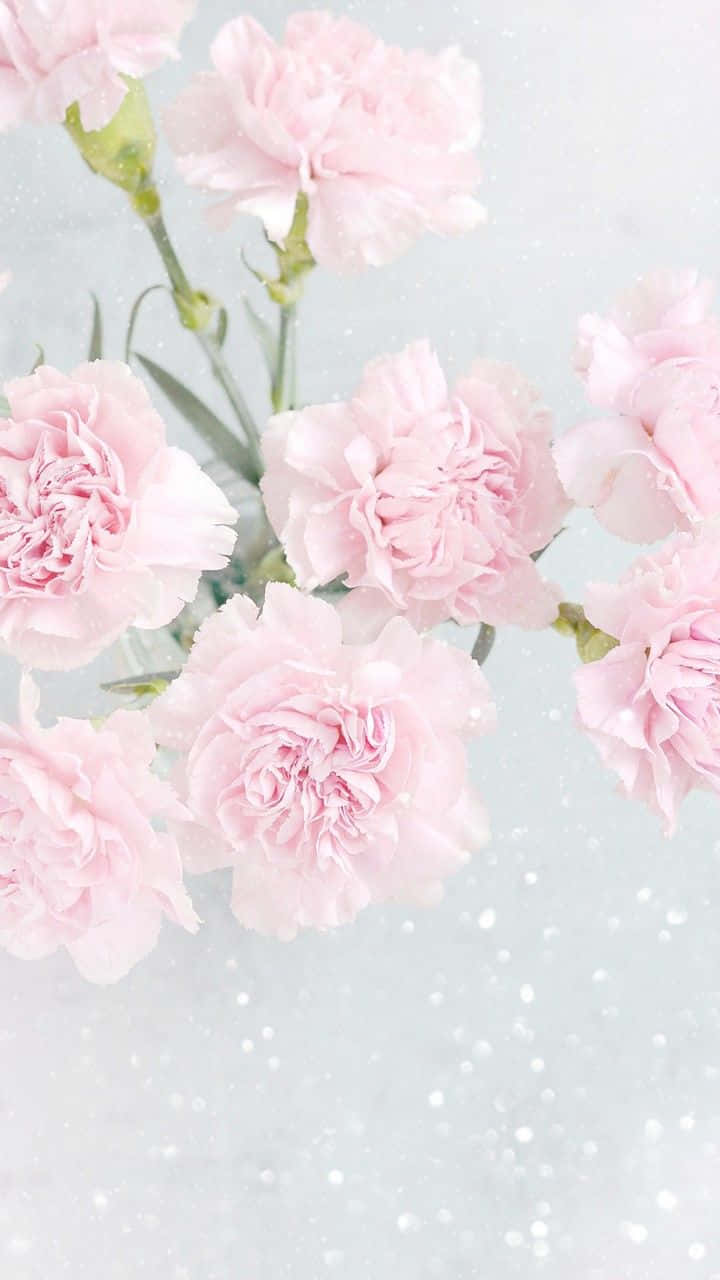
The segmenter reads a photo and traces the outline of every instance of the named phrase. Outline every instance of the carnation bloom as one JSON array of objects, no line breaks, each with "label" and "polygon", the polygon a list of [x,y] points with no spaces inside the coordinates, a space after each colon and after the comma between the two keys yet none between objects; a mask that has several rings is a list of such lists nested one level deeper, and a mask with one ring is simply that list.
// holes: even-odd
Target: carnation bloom
[{"label": "carnation bloom", "polygon": [[339,617],[331,606],[283,584],[269,585],[261,619],[250,599],[237,595],[203,624],[182,674],[153,705],[151,714],[158,741],[185,754],[180,765],[181,789],[196,822],[181,833],[186,867],[195,872],[228,865],[234,868],[232,907],[241,924],[288,940],[303,926],[327,928],[349,921],[368,903],[393,898],[430,904],[439,897],[442,879],[488,838],[484,812],[467,787],[465,735],[492,727],[495,713],[484,676],[468,656],[431,638],[420,638],[404,620],[394,619],[371,646],[343,645]]},{"label": "carnation bloom", "polygon": [[201,571],[223,566],[234,545],[234,513],[221,492],[186,452],[166,446],[164,424],[152,407],[144,386],[125,365],[99,361],[81,366],[68,377],[45,365],[31,376],[6,384],[11,417],[0,420],[0,643],[28,666],[66,669],[84,664],[117,638],[129,624],[152,629],[167,624],[195,594]]},{"label": "carnation bloom", "polygon": [[421,630],[449,618],[463,624],[512,622],[529,627],[543,627],[556,617],[559,592],[543,580],[531,554],[545,546],[557,531],[567,507],[552,461],[550,416],[536,404],[536,393],[513,368],[479,359],[451,394],[437,358],[426,342],[415,343],[399,354],[371,362],[353,399],[282,414],[272,419],[263,441],[266,466],[263,488],[268,513],[300,585],[312,589],[343,575],[353,591],[346,606],[358,619],[402,613]]},{"label": "carnation bloom", "polygon": [[156,818],[182,818],[185,812],[170,788],[150,771],[156,747],[145,714],[124,710],[114,713],[97,729],[84,720],[61,719],[51,728],[41,728],[35,718],[38,691],[26,675],[21,684],[21,717],[17,729],[0,723],[0,944],[17,957],[38,959],[65,945],[81,973],[93,982],[111,982],[120,978],[155,946],[163,915],[194,932],[198,922],[183,884],[180,858],[175,838],[154,828]]},{"label": "carnation bloom", "polygon": [[127,90],[122,76],[141,78],[177,54],[176,47],[182,28],[194,9],[194,0],[0,0],[0,131],[22,122],[41,123],[63,122],[67,109],[77,101],[84,129],[96,130],[105,126],[119,109]]},{"label": "carnation bloom", "polygon": [[669,833],[673,831],[680,802],[693,787],[709,787],[720,792],[720,536],[709,529],[697,538],[679,533],[656,555],[638,560],[617,585],[595,584],[588,589],[585,611],[591,623],[620,642],[602,660],[588,664],[575,673],[580,721],[607,764],[619,774],[624,791],[645,801],[663,816]]},{"label": "carnation bloom", "polygon": [[241,17],[222,27],[211,49],[214,71],[197,76],[165,118],[181,174],[191,184],[224,196],[212,213],[218,225],[227,225],[236,211],[259,215],[271,240],[282,243],[290,229],[298,194],[309,197],[308,243],[317,261],[341,271],[389,262],[426,230],[453,235],[474,228],[485,216],[472,194],[479,176],[474,151],[481,133],[481,95],[478,69],[453,47],[435,56],[388,46],[350,19],[313,11],[294,14],[288,21],[283,44],[277,44],[253,18]]},{"label": "carnation bloom", "polygon": [[578,505],[594,507],[598,518],[610,531],[632,541],[652,541],[678,528],[690,528],[702,520],[720,515],[720,326],[708,313],[713,290],[707,281],[699,281],[695,272],[659,272],[643,281],[615,308],[608,319],[588,315],[581,320],[578,368],[585,379],[590,399],[610,412],[607,417],[578,425],[559,440],[555,448],[558,470],[569,495]]}]

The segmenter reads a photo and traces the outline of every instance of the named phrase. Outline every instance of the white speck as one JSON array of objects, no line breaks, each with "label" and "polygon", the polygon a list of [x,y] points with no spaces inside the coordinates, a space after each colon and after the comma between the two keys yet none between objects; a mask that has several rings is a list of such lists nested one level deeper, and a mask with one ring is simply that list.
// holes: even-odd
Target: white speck
[{"label": "white speck", "polygon": [[100,1190],[96,1190],[92,1196],[92,1202],[96,1209],[101,1212],[108,1208],[109,1200],[107,1194]]},{"label": "white speck", "polygon": [[323,1252],[323,1261],[328,1268],[334,1268],[340,1266],[344,1261],[344,1254],[342,1250],[336,1249],[328,1249]]},{"label": "white speck", "polygon": [[334,1186],[341,1186],[344,1182],[344,1173],[338,1169],[332,1169],[328,1174],[328,1182]]},{"label": "white speck", "polygon": [[172,1092],[168,1100],[171,1107],[176,1110],[181,1109],[184,1103],[184,1099],[182,1094],[178,1092]]},{"label": "white speck", "polygon": [[532,1059],[530,1065],[530,1069],[535,1073],[540,1073],[544,1070],[545,1066],[544,1059],[537,1057]]},{"label": "white speck", "polygon": [[439,991],[432,991],[428,998],[430,1004],[434,1007],[439,1007],[444,1003],[445,997],[443,992]]},{"label": "white speck", "polygon": [[241,1045],[242,1051],[246,1054],[251,1054],[254,1050],[254,1042],[251,1038],[246,1038],[242,1040]]},{"label": "white speck", "polygon": [[487,908],[480,913],[477,923],[479,927],[484,930],[489,930],[493,928],[496,922],[496,912],[491,908]]},{"label": "white speck", "polygon": [[428,1103],[433,1108],[439,1108],[443,1106],[445,1101],[444,1095],[441,1090],[435,1090],[428,1095]]},{"label": "white speck", "polygon": [[643,904],[647,902],[651,899],[653,891],[650,887],[643,887],[636,893],[636,899],[639,903]]},{"label": "white speck", "polygon": [[558,723],[562,718],[562,712],[557,708],[551,708],[548,712],[548,718],[551,722]]},{"label": "white speck", "polygon": [[11,1255],[16,1257],[23,1256],[31,1251],[33,1246],[33,1242],[25,1237],[15,1236],[10,1238],[7,1244],[7,1252]]},{"label": "white speck", "polygon": [[596,969],[592,975],[592,981],[598,985],[607,981],[609,976],[607,971],[603,969]]},{"label": "white speck", "polygon": [[531,1004],[535,998],[535,994],[534,989],[531,984],[523,984],[520,989],[520,998],[524,1004]]},{"label": "white speck", "polygon": [[497,954],[497,958],[498,962],[504,964],[508,963],[511,959],[511,954],[509,950],[505,949],[501,949]]},{"label": "white speck", "polygon": [[459,1067],[460,1073],[467,1076],[474,1073],[474,1064],[468,1060],[464,1060],[460,1062]]},{"label": "white speck", "polygon": [[280,1066],[280,1060],[277,1056],[273,1056],[268,1059],[268,1069],[274,1072],[278,1070]]},{"label": "white speck", "polygon": [[504,1240],[508,1247],[513,1248],[521,1247],[524,1239],[522,1233],[516,1230],[510,1230],[505,1233]]},{"label": "white speck", "polygon": [[241,992],[236,995],[236,1002],[239,1006],[243,1007],[248,1005],[250,998],[247,992]]},{"label": "white speck", "polygon": [[699,1242],[693,1242],[688,1249],[688,1256],[693,1261],[702,1261],[706,1256],[707,1251],[705,1246]]},{"label": "white speck", "polygon": [[524,876],[524,882],[529,886],[533,886],[537,883],[538,879],[538,874],[533,871],[528,871]]},{"label": "white speck", "polygon": [[404,1234],[420,1230],[421,1225],[420,1218],[415,1214],[411,1212],[404,1212],[397,1217],[397,1226],[400,1232]]},{"label": "white speck", "polygon": [[266,1168],[261,1171],[259,1177],[262,1184],[266,1186],[273,1186],[276,1180],[276,1175],[272,1169]]},{"label": "white speck", "polygon": [[445,1208],[441,1208],[437,1214],[437,1221],[442,1225],[450,1225],[453,1221],[453,1215],[451,1211]]},{"label": "white speck", "polygon": [[193,1112],[200,1113],[205,1111],[207,1104],[204,1098],[198,1096],[193,1099],[191,1105]]},{"label": "white speck", "polygon": [[646,1141],[653,1143],[659,1142],[663,1135],[664,1129],[660,1121],[655,1118],[650,1118],[645,1122],[644,1131]]},{"label": "white speck", "polygon": [[661,1033],[657,1033],[652,1038],[652,1044],[654,1048],[659,1049],[665,1048],[667,1045],[667,1037]]},{"label": "white speck", "polygon": [[545,1238],[548,1233],[548,1227],[545,1222],[537,1220],[532,1223],[530,1229],[532,1235],[536,1238]]},{"label": "white speck", "polygon": [[415,925],[413,921],[408,919],[402,923],[401,930],[404,934],[408,935],[414,933]]},{"label": "white speck", "polygon": [[676,1195],[671,1191],[667,1189],[663,1189],[657,1194],[656,1201],[658,1207],[665,1211],[670,1212],[674,1210],[677,1205],[678,1199]]},{"label": "white speck", "polygon": [[176,1159],[179,1153],[179,1149],[175,1144],[170,1144],[161,1148],[161,1154],[164,1160],[171,1161]]},{"label": "white speck", "polygon": [[527,1126],[522,1126],[515,1130],[515,1137],[518,1142],[522,1144],[526,1144],[531,1142],[533,1138],[533,1130]]},{"label": "white speck", "polygon": [[474,1057],[478,1059],[485,1059],[491,1056],[493,1049],[491,1044],[485,1040],[479,1040],[474,1043],[472,1051]]},{"label": "white speck", "polygon": [[479,706],[475,706],[470,709],[469,715],[471,720],[478,721],[484,717],[485,713],[485,709]]},{"label": "white speck", "polygon": [[672,908],[666,914],[666,920],[669,925],[674,926],[682,926],[688,921],[688,913],[686,910],[679,908]]},{"label": "white speck", "polygon": [[637,1223],[626,1222],[622,1224],[623,1234],[633,1243],[639,1245],[645,1243],[648,1237],[648,1230],[643,1224]]},{"label": "white speck", "polygon": [[268,1041],[273,1040],[275,1033],[273,1028],[269,1026],[264,1026],[261,1033],[263,1040]]},{"label": "white speck", "polygon": [[690,1113],[682,1117],[681,1118],[679,1123],[681,1130],[688,1132],[694,1129],[695,1125],[695,1118],[694,1114]]}]

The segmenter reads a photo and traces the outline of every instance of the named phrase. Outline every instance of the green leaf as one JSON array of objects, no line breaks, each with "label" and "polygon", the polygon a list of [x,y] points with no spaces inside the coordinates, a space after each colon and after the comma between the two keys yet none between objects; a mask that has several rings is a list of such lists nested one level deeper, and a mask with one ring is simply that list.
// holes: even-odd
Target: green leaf
[{"label": "green leaf", "polygon": [[228,313],[226,307],[220,306],[218,312],[218,317],[215,337],[215,341],[221,350],[227,337],[228,325]]},{"label": "green leaf", "polygon": [[35,343],[37,354],[30,373],[34,373],[37,369],[39,367],[45,363],[45,355],[43,347],[39,344]]},{"label": "green leaf", "polygon": [[559,536],[566,531],[566,527],[564,526],[557,531],[545,546],[531,553],[531,559],[536,562],[539,560],[552,545]]},{"label": "green leaf", "polygon": [[88,359],[90,362],[102,359],[103,349],[103,329],[101,312],[99,303],[95,293],[92,294],[93,304],[93,323],[88,355]]},{"label": "green leaf", "polygon": [[9,416],[10,412],[10,408],[9,403],[5,397],[0,396],[0,415],[4,417]]},{"label": "green leaf", "polygon": [[278,359],[278,344],[276,336],[272,328],[255,310],[247,298],[243,298],[244,307],[250,326],[259,346],[270,377],[274,380]]},{"label": "green leaf", "polygon": [[128,695],[138,697],[157,696],[165,690],[173,680],[179,676],[180,670],[170,670],[158,672],[146,673],[140,675],[130,676],[111,682],[101,684],[100,688],[105,692],[124,696]]},{"label": "green leaf", "polygon": [[174,407],[206,442],[217,456],[222,458],[233,468],[255,483],[256,479],[247,447],[216,415],[213,411],[188,388],[166,370],[144,355],[134,351],[135,357]]},{"label": "green leaf", "polygon": [[126,334],[125,347],[125,359],[126,363],[130,362],[134,332],[141,307],[145,299],[152,293],[159,290],[165,292],[172,297],[170,290],[163,284],[157,284],[144,289],[135,301],[131,310]]},{"label": "green leaf", "polygon": [[471,652],[471,657],[479,666],[483,665],[489,656],[495,643],[496,635],[496,628],[486,623],[482,623]]}]

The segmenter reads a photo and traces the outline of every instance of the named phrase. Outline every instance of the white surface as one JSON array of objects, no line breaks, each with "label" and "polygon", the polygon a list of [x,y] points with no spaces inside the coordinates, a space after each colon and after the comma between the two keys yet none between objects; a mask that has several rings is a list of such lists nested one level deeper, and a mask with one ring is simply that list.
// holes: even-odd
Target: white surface
[{"label": "white surface", "polygon": [[[694,798],[675,841],[665,842],[654,819],[621,799],[572,724],[572,646],[555,636],[506,633],[487,666],[503,713],[499,733],[476,750],[475,767],[493,816],[493,846],[452,883],[443,906],[427,914],[376,910],[334,937],[307,936],[288,947],[239,931],[229,912],[223,875],[192,882],[205,927],[197,940],[166,928],[156,953],[119,986],[103,991],[83,984],[63,955],[33,966],[0,956],[4,998],[0,1015],[0,1275],[3,1280],[313,1280],[333,1273],[351,1280],[493,1280],[544,1275],[556,1280],[703,1280],[720,1275],[720,826],[715,798]],[[458,371],[479,351],[516,361],[535,378],[565,429],[582,413],[582,395],[568,364],[579,311],[603,307],[632,276],[658,264],[694,265],[720,275],[719,16],[714,0],[608,0],[602,5],[553,0],[362,2],[337,5],[393,39],[435,47],[458,40],[484,67],[487,89],[486,201],[492,222],[482,234],[459,242],[425,241],[393,267],[353,282],[313,279],[303,317],[303,394],[311,400],[350,390],[365,359],[427,333]],[[15,284],[0,301],[0,370],[25,372],[37,339],[60,367],[84,358],[91,287],[114,314],[107,327],[119,353],[126,312],[139,289],[162,278],[149,244],[115,192],[90,177],[59,130],[0,138],[0,265],[13,268]],[[191,274],[235,308],[230,352],[259,408],[265,392],[237,302],[247,283],[238,253],[246,232],[259,255],[260,241],[248,224],[219,239],[201,223],[202,199],[175,183],[163,149],[169,219]],[[573,599],[587,576],[613,575],[632,555],[579,515],[546,560]],[[162,301],[153,299],[137,344],[210,392],[201,359]],[[153,78],[153,100],[161,104],[205,58],[210,35],[234,10],[229,0],[206,0],[185,41],[185,61]],[[89,710],[96,674],[46,680],[47,709]],[[254,11],[277,32],[290,4],[267,0]],[[2,665],[2,713],[12,714],[17,673]]]}]

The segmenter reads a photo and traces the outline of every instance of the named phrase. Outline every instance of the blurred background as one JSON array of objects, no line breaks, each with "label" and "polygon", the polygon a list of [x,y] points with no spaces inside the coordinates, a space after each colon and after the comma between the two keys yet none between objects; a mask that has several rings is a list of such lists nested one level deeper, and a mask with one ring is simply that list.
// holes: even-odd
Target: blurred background
[{"label": "blurred background", "polygon": [[[368,911],[353,928],[284,945],[241,931],[231,916],[223,873],[190,884],[205,927],[195,940],[167,927],[154,954],[116,988],[85,985],[63,954],[33,965],[0,955],[0,1275],[3,1280],[317,1280],[334,1274],[352,1280],[484,1280],[544,1276],[557,1280],[709,1280],[720,1275],[720,809],[712,795],[692,797],[672,843],[653,817],[621,798],[573,723],[573,646],[556,634],[502,633],[486,669],[501,709],[500,731],[474,750],[473,768],[492,814],[493,842],[450,885],[443,905],[424,915],[397,908]],[[316,271],[301,312],[302,398],[324,400],[350,392],[366,359],[428,335],[452,374],[481,352],[515,362],[535,381],[564,431],[587,411],[570,360],[577,315],[605,307],[632,278],[658,265],[689,266],[720,275],[719,14],[714,0],[608,0],[596,6],[562,0],[355,1],[335,5],[391,41],[434,49],[456,42],[482,66],[488,100],[483,192],[490,224],[474,237],[445,242],[427,237],[394,266],[346,281]],[[128,311],[140,290],[163,279],[154,248],[120,193],[91,176],[60,129],[23,129],[0,139],[0,267],[13,269],[13,285],[0,300],[0,374],[26,373],[41,343],[50,362],[67,369],[86,357],[93,289],[104,307],[108,355],[121,356]],[[263,304],[239,254],[262,260],[262,237],[248,220],[219,235],[203,222],[204,197],[179,183],[164,144],[158,161],[169,224],[193,282],[225,300],[233,316],[227,351],[259,415],[268,403],[264,371],[242,318],[241,295]],[[615,577],[635,553],[578,512],[544,562],[569,599],[580,599],[587,578]],[[177,372],[220,409],[200,354],[159,293],[150,298],[136,334],[136,347]],[[211,37],[237,10],[230,0],[201,0],[178,63],[153,76],[149,90],[158,111],[207,59]],[[44,713],[96,711],[108,656],[83,673],[43,678]],[[287,0],[265,0],[250,10],[277,36],[293,7]],[[14,716],[18,667],[0,664],[0,711]],[[189,429],[164,406],[174,439],[203,456]]]}]

